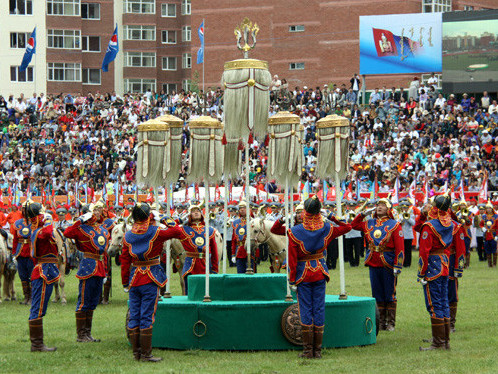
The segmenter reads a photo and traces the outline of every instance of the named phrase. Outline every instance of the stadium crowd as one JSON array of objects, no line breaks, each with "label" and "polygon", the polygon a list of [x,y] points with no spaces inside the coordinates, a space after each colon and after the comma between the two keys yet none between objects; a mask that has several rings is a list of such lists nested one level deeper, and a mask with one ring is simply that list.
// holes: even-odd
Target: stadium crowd
[{"label": "stadium crowd", "polygon": [[[437,80],[434,76],[425,84],[415,78],[407,88],[374,89],[364,106],[359,104],[360,82],[356,74],[348,83],[318,87],[289,87],[285,79],[274,77],[270,93],[271,101],[270,116],[280,110],[289,110],[300,116],[305,132],[303,182],[308,181],[312,193],[323,186],[314,176],[317,158],[316,121],[330,114],[338,114],[351,119],[350,176],[348,183],[359,184],[360,191],[367,192],[377,180],[379,192],[392,191],[394,182],[399,175],[402,192],[407,190],[414,179],[420,190],[427,179],[432,191],[440,191],[446,183],[457,191],[462,179],[465,191],[479,191],[484,178],[488,178],[488,190],[498,190],[498,105],[496,99],[485,92],[479,100],[466,94],[444,96],[436,90]],[[46,194],[66,195],[68,191],[74,191],[75,185],[88,187],[88,191],[101,191],[106,183],[119,182],[126,194],[134,191],[136,126],[145,120],[169,113],[185,119],[183,150],[185,156],[181,175],[175,189],[184,187],[189,145],[188,121],[201,114],[203,109],[223,121],[223,90],[211,88],[206,92],[147,92],[143,94],[126,94],[121,97],[115,93],[40,95],[0,98],[1,125],[0,186],[4,197],[15,183],[24,193],[28,188],[33,196],[40,196],[44,189]],[[250,183],[277,193],[278,185],[266,178],[267,151],[265,139],[256,139],[251,147],[251,162]],[[234,185],[244,184],[241,178]],[[493,200],[498,200],[498,194],[493,196]]]}]

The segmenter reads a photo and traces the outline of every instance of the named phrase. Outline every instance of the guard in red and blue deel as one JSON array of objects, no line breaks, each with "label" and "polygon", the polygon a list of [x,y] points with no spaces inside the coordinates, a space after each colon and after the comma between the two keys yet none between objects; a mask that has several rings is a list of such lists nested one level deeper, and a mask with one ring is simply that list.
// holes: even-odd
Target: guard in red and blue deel
[{"label": "guard in red and blue deel", "polygon": [[27,202],[23,204],[22,210],[24,218],[18,220],[11,226],[10,230],[13,237],[13,244],[12,248],[13,256],[16,258],[18,271],[22,286],[24,296],[24,300],[19,303],[23,305],[31,304],[31,276],[34,266],[34,261],[31,255],[31,225],[28,221],[28,219],[25,215],[25,209]]},{"label": "guard in red and blue deel", "polygon": [[64,232],[64,236],[75,241],[77,249],[83,253],[83,259],[80,263],[76,276],[79,280],[79,291],[78,300],[75,313],[76,320],[77,342],[100,342],[100,340],[92,337],[91,333],[94,311],[99,303],[99,299],[102,293],[103,281],[106,275],[105,266],[105,256],[109,241],[109,232],[99,224],[104,207],[103,202],[98,202],[83,209],[84,214],[69,227]]},{"label": "guard in red and blue deel", "polygon": [[[448,299],[450,314],[450,332],[454,332],[455,328],[458,300],[458,279],[462,277],[465,264],[466,247],[464,239],[465,237],[465,228],[461,224],[454,220],[453,221],[453,239],[451,245],[445,248],[445,252],[449,259],[448,268]],[[416,231],[420,233],[424,224],[427,220],[429,213],[434,214],[436,210],[430,210],[433,206],[429,205],[429,210],[422,211],[417,224],[415,227]],[[449,335],[446,340],[449,344]],[[435,215],[432,219],[438,219]],[[445,328],[445,335],[446,333],[446,326]]]},{"label": "guard in red and blue deel", "polygon": [[330,280],[326,262],[326,249],[331,241],[351,230],[351,226],[347,224],[337,227],[332,226],[329,221],[325,221],[320,214],[322,203],[314,196],[304,202],[303,223],[295,226],[288,230],[289,245],[288,249],[289,264],[288,268],[289,274],[289,282],[292,288],[297,291],[297,296],[302,330],[303,352],[299,357],[310,358],[321,358],[321,350],[325,320],[325,300],[326,282]]},{"label": "guard in red and blue deel", "polygon": [[[150,206],[146,203],[138,203],[133,207],[132,216],[134,223],[132,229],[125,234],[121,257],[121,271],[122,283],[125,289],[129,289],[129,315],[128,330],[135,360],[155,362],[163,359],[152,356],[152,328],[158,300],[160,296],[160,288],[165,286],[167,281],[165,273],[160,264],[160,257],[163,250],[164,242],[177,236],[177,227],[163,229],[152,219]],[[154,217],[158,222],[160,218],[158,212],[154,212]]]},{"label": "guard in red and blue deel", "polygon": [[498,230],[498,215],[494,209],[493,205],[489,200],[485,207],[485,213],[481,217],[481,221],[480,225],[484,233],[484,249],[488,262],[488,267],[497,266],[497,242],[496,237]]},{"label": "guard in red and blue deel", "polygon": [[[182,276],[184,280],[185,288],[185,294],[188,295],[188,276],[192,274],[205,274],[206,270],[206,239],[205,224],[200,205],[193,205],[189,207],[188,222],[183,226],[178,226],[181,231],[181,235],[177,237],[180,241],[186,253],[186,256],[182,272]],[[210,271],[211,274],[218,274],[218,250],[215,238],[215,229],[209,227]]]},{"label": "guard in red and blue deel", "polygon": [[418,281],[423,285],[426,307],[431,317],[432,335],[432,345],[427,348],[420,347],[420,350],[449,349],[450,313],[448,300],[449,248],[452,244],[455,227],[449,211],[451,204],[451,197],[446,194],[434,197],[433,205],[427,214],[428,221],[421,225],[419,248],[419,260]]},{"label": "guard in red and blue deel", "polygon": [[[232,235],[232,262],[236,264],[237,269],[237,273],[241,274],[246,273],[247,267],[247,260],[246,237],[247,233],[246,216],[246,211],[247,207],[245,201],[241,201],[238,205],[238,209],[239,218],[235,219],[232,223],[233,234]],[[254,253],[253,255],[251,250],[251,265],[255,273],[257,272]]]},{"label": "guard in red and blue deel", "polygon": [[29,325],[31,345],[31,351],[50,352],[55,351],[57,348],[48,348],[43,341],[43,321],[53,289],[54,283],[58,281],[60,277],[59,271],[57,267],[58,257],[58,250],[53,231],[52,219],[47,215],[42,214],[42,205],[29,201],[25,206],[24,214],[31,224],[31,255],[35,260],[36,264],[31,274],[32,294],[32,299],[29,320]]},{"label": "guard in red and blue deel", "polygon": [[368,245],[366,251],[365,266],[369,267],[372,295],[376,300],[377,305],[380,315],[380,330],[394,331],[395,327],[397,303],[396,292],[397,278],[401,272],[404,260],[404,237],[401,224],[393,218],[393,214],[391,202],[388,199],[384,198],[378,200],[375,208],[371,210],[373,218],[366,220],[363,219],[370,214],[366,212],[357,215],[351,224],[353,229],[361,231],[365,234],[365,238]]},{"label": "guard in red and blue deel", "polygon": [[[106,306],[109,302],[110,293],[112,285],[112,263],[111,258],[106,251],[104,254],[104,259],[105,269],[106,275],[104,279],[103,290],[102,296],[100,298],[99,302]],[[110,213],[106,205],[100,219],[99,223],[102,227],[108,231],[109,235],[109,243],[111,240],[110,236],[115,225],[115,221],[110,217]]]}]

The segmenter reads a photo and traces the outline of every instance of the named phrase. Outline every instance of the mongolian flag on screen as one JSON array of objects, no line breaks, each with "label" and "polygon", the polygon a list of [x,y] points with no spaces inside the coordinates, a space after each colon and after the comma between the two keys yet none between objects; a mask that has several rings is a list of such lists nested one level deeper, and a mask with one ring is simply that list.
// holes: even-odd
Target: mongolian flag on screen
[{"label": "mongolian flag on screen", "polygon": [[36,27],[35,27],[28,40],[24,56],[21,64],[19,68],[19,72],[24,72],[30,64],[32,57],[36,52]]},{"label": "mongolian flag on screen", "polygon": [[400,36],[394,34],[388,30],[372,28],[375,45],[378,57],[391,56],[395,56],[406,57],[413,56],[420,47],[419,43],[405,36]]},{"label": "mongolian flag on screen", "polygon": [[102,71],[107,72],[108,72],[108,66],[116,57],[119,50],[118,39],[118,34],[117,36],[118,29],[116,24],[116,26],[114,32],[109,42],[102,64]]}]

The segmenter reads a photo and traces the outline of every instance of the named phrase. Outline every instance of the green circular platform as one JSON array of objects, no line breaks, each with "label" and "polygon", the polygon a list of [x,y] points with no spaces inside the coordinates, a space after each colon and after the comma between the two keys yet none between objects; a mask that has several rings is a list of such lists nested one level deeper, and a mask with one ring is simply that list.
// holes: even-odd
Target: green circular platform
[{"label": "green circular platform", "polygon": [[[210,275],[210,294],[212,302],[203,302],[205,288],[205,275],[188,276],[189,295],[164,299],[158,303],[153,332],[153,347],[176,349],[233,350],[280,350],[297,349],[301,347],[292,344],[285,338],[281,328],[282,313],[294,302],[286,302],[286,275],[280,274],[230,275]],[[368,297],[348,296],[347,300],[339,300],[338,295],[327,295],[325,325],[323,344],[325,348],[376,344],[375,311],[375,299]]]}]

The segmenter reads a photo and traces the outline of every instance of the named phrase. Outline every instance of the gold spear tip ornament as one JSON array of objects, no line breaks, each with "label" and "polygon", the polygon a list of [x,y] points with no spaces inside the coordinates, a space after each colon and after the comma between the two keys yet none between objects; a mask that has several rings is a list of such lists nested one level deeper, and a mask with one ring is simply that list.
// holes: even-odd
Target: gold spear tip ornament
[{"label": "gold spear tip ornament", "polygon": [[[245,17],[240,25],[236,26],[234,30],[234,34],[236,38],[237,44],[237,48],[243,52],[244,58],[248,58],[248,54],[250,50],[255,48],[256,44],[256,37],[260,29],[258,25],[250,21],[248,17]],[[252,38],[252,42],[250,44],[250,37]]]}]

